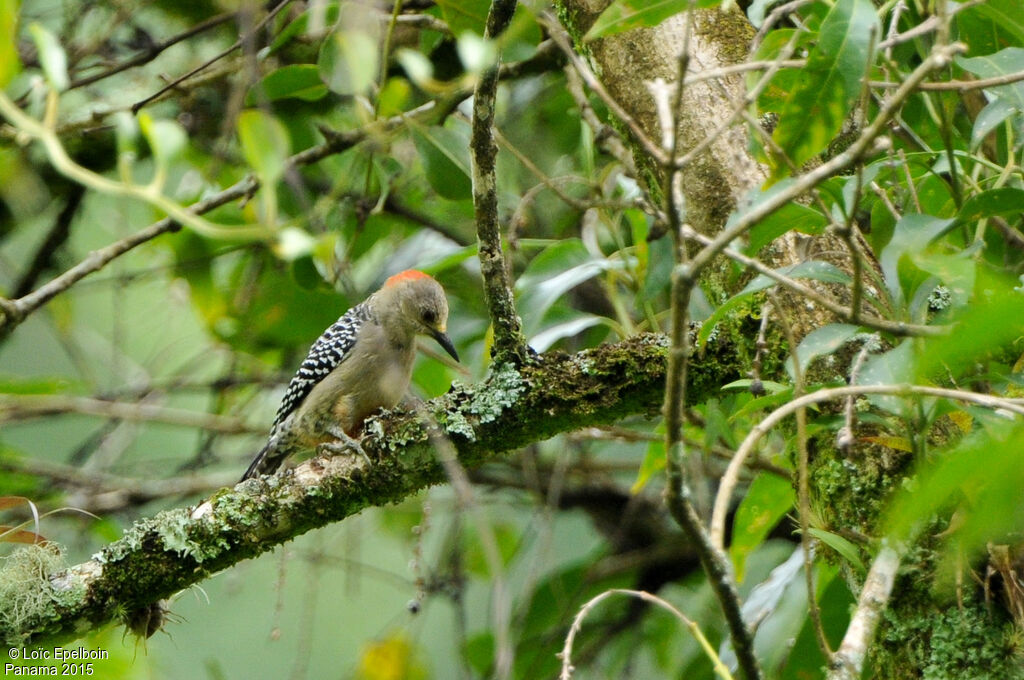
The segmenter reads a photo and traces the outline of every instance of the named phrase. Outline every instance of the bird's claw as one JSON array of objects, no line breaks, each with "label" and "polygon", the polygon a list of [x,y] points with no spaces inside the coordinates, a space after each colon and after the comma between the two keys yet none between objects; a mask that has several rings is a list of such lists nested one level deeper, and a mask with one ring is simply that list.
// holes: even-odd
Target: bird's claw
[{"label": "bird's claw", "polygon": [[337,455],[354,452],[360,456],[369,464],[371,464],[370,459],[358,441],[341,430],[337,430],[328,432],[337,439],[334,441],[322,442],[318,447],[319,453],[328,452],[332,455]]}]

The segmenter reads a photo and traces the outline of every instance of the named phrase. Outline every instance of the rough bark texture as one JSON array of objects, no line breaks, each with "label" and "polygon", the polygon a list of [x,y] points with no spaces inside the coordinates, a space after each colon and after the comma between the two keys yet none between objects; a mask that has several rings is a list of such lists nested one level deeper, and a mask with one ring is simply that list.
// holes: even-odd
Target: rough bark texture
[{"label": "rough bark texture", "polygon": [[[578,41],[608,4],[607,0],[580,0],[558,3],[563,22],[601,79],[611,96],[624,105],[650,139],[660,142],[663,138],[662,123],[649,87],[657,78],[671,84],[678,80],[679,62],[687,21],[684,15],[675,15],[655,28],[639,29],[585,43]],[[766,171],[748,154],[746,133],[741,124],[721,135],[707,150],[681,172],[687,221],[701,233],[716,233],[744,193],[760,185],[767,176]],[[692,25],[689,74],[743,62],[754,30],[740,12],[697,11]],[[679,126],[676,132],[681,150],[691,149],[731,116],[744,94],[743,77],[738,75],[720,80],[695,83],[684,90]],[[638,166],[654,191],[658,191],[661,174],[642,153],[637,152]]]}]

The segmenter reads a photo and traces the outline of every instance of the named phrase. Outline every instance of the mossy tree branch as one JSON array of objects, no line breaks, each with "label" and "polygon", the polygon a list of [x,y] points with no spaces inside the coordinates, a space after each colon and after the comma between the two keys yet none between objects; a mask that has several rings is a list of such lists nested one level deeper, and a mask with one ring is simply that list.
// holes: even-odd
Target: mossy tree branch
[{"label": "mossy tree branch", "polygon": [[[103,548],[93,559],[54,574],[41,574],[29,592],[20,591],[20,602],[0,602],[0,639],[6,646],[47,643],[75,637],[148,606],[239,562],[265,552],[312,529],[344,519],[368,507],[396,502],[426,487],[447,481],[443,465],[432,449],[425,421],[411,412],[396,411],[368,422],[364,448],[375,461],[371,466],[356,457],[314,459],[281,476],[253,480],[215,494],[197,508],[178,508],[140,521],[119,540]],[[456,450],[461,464],[470,469],[499,455],[564,432],[617,421],[631,414],[657,414],[663,396],[667,347],[664,336],[648,334],[573,355],[546,354],[521,367],[504,364],[484,383],[473,387],[456,385],[449,393],[425,405]],[[734,350],[724,344],[693,364],[690,398],[700,402],[723,375],[741,372]]]}]

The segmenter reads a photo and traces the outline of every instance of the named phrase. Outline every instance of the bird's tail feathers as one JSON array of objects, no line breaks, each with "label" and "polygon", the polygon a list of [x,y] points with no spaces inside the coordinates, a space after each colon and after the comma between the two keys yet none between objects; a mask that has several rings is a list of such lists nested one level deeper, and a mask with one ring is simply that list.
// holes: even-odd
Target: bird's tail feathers
[{"label": "bird's tail feathers", "polygon": [[246,471],[241,478],[239,482],[274,472],[279,466],[283,457],[277,454],[277,437],[272,435],[256,455]]}]

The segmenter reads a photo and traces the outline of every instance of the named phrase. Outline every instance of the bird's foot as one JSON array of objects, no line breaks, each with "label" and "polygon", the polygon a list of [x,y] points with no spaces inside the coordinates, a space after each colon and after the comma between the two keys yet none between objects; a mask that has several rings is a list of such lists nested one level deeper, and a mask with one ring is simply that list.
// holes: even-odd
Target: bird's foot
[{"label": "bird's foot", "polygon": [[358,441],[350,436],[339,428],[328,430],[329,434],[337,439],[334,441],[322,442],[318,447],[318,453],[328,453],[332,455],[355,453],[362,457],[369,465],[371,463],[370,459]]}]

